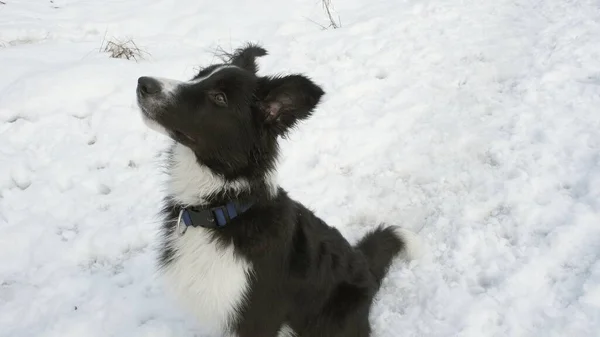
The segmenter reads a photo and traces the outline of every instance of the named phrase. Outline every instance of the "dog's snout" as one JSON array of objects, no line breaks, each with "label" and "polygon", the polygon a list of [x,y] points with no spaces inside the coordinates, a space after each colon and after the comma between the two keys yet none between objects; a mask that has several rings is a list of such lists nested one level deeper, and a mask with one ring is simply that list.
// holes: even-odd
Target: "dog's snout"
[{"label": "dog's snout", "polygon": [[150,95],[155,94],[161,91],[161,86],[160,82],[153,78],[149,77],[140,77],[138,80],[138,89],[141,94],[146,95]]}]

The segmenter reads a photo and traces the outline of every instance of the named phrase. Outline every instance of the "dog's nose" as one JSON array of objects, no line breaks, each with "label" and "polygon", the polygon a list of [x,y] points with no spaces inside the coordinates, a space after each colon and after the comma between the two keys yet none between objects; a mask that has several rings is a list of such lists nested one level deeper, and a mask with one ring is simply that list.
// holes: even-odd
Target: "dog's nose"
[{"label": "dog's nose", "polygon": [[140,77],[138,80],[138,89],[142,94],[146,95],[150,95],[155,94],[161,91],[161,86],[159,82],[157,80],[150,77]]}]

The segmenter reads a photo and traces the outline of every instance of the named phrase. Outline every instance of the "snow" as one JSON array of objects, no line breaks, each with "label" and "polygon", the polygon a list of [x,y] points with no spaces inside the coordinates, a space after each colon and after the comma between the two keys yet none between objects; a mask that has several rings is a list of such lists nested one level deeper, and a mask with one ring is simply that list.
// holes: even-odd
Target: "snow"
[{"label": "snow", "polygon": [[[187,80],[197,67],[211,63],[218,45],[229,51],[247,41],[261,42],[271,54],[260,60],[261,73],[305,72],[328,92],[315,117],[300,126],[284,144],[278,179],[283,187],[353,241],[381,220],[418,231],[426,249],[419,261],[395,264],[386,280],[371,315],[376,337],[413,336],[599,336],[600,324],[600,14],[595,0],[513,1],[416,0],[332,1],[343,27],[325,30],[309,20],[328,25],[319,1],[257,1],[142,0],[120,1],[52,0],[6,0],[0,6],[0,171],[0,337],[59,336],[203,336],[201,328],[167,295],[155,270],[157,211],[164,187],[160,163],[167,139],[143,125],[135,104],[136,78],[147,75]],[[103,38],[131,38],[151,55],[138,62],[114,59],[98,51]]]}]

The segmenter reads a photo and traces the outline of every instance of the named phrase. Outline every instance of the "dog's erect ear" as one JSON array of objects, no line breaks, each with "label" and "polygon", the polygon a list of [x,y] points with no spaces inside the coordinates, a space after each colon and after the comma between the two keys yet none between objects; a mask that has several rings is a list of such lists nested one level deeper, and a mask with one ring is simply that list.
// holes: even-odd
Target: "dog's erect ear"
[{"label": "dog's erect ear", "polygon": [[230,62],[234,65],[252,72],[256,73],[258,69],[258,66],[256,62],[256,58],[267,55],[267,51],[263,48],[257,45],[253,44],[249,44],[244,47],[235,50],[235,51],[231,56]]},{"label": "dog's erect ear", "polygon": [[259,87],[256,95],[259,101],[259,107],[264,115],[266,123],[273,127],[278,134],[283,135],[299,121],[310,117],[314,108],[316,107],[324,93],[323,89],[317,85],[310,79],[302,75],[296,74],[282,77],[264,77],[259,79]]}]

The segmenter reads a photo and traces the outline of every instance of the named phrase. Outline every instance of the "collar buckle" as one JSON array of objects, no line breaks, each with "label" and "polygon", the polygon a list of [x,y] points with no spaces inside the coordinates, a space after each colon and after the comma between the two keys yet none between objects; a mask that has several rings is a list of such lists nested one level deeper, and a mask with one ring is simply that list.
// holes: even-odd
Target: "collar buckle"
[{"label": "collar buckle", "polygon": [[247,211],[252,207],[252,203],[247,203],[243,204],[235,201],[232,201],[225,204],[210,208],[206,208],[184,207],[180,209],[177,221],[176,230],[180,236],[184,234],[189,226],[194,227],[200,227],[217,229],[225,226],[234,219]]},{"label": "collar buckle", "polygon": [[180,237],[181,236],[186,232],[187,228],[187,224],[184,223],[182,227],[181,225],[183,214],[185,210],[183,207],[182,209],[180,209],[177,221],[176,230]]}]

